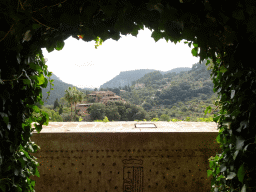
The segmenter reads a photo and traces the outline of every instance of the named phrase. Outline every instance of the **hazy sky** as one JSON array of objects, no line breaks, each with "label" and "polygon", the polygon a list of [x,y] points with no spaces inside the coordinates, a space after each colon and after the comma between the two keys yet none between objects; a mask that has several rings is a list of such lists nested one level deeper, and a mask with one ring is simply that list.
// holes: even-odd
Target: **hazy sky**
[{"label": "hazy sky", "polygon": [[137,37],[130,35],[125,36],[121,34],[121,38],[117,41],[109,39],[102,43],[102,45],[95,49],[95,41],[87,42],[81,40],[77,40],[71,37],[65,40],[65,47],[60,51],[55,50],[49,54],[45,48],[42,49],[44,57],[48,59],[47,65],[49,71],[51,71],[63,81],[67,83],[72,84],[80,88],[99,88],[104,83],[110,80],[122,71],[126,71],[138,69],[154,69],[163,71],[167,71],[179,67],[192,67],[193,64],[199,62],[200,58],[192,56],[191,49],[192,51],[193,46],[189,47],[188,45],[183,43],[184,40],[176,44],[169,42],[167,43],[165,39],[161,39],[156,43],[151,36],[152,31],[144,27],[144,30],[140,30]]}]

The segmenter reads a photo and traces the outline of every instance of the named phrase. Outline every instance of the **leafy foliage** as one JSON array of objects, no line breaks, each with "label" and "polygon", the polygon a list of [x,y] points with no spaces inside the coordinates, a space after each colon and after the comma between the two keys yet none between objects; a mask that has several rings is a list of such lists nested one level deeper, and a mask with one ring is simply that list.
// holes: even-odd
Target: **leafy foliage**
[{"label": "leafy foliage", "polygon": [[87,110],[88,111],[90,115],[92,120],[96,120],[97,119],[101,120],[106,116],[108,117],[110,121],[114,120],[115,121],[133,121],[136,119],[145,119],[143,118],[149,119],[146,112],[143,108],[127,103],[117,101],[115,102],[108,102],[108,104],[106,107],[105,105],[100,103],[96,103],[90,106]]},{"label": "leafy foliage", "polygon": [[163,114],[160,116],[160,120],[163,121],[168,121],[169,122],[171,120],[169,116],[167,114]]},{"label": "leafy foliage", "polygon": [[[152,1],[136,1],[132,2],[124,1],[87,1],[41,2],[28,0],[16,2],[4,0],[1,2],[0,17],[1,22],[0,41],[0,47],[3,53],[0,75],[1,91],[0,96],[2,101],[0,105],[1,110],[0,115],[0,190],[5,191],[34,191],[35,181],[29,179],[30,175],[40,176],[37,168],[38,164],[28,152],[36,152],[40,147],[30,141],[31,131],[31,123],[36,121],[35,128],[39,134],[43,125],[48,125],[49,117],[47,113],[39,109],[35,104],[39,102],[42,106],[42,88],[46,87],[48,83],[46,76],[50,77],[52,73],[47,71],[41,48],[45,46],[49,53],[55,50],[60,51],[64,45],[64,40],[70,36],[87,41],[96,40],[96,47],[109,38],[116,40],[120,39],[120,33],[125,35],[129,33],[136,36],[139,30],[147,27],[153,31],[152,37],[157,41],[162,38],[176,43],[183,39],[187,40],[189,46],[193,45],[192,54],[200,57],[200,61],[210,58],[213,64],[211,74],[214,85],[213,91],[220,96],[219,100],[220,112],[214,117],[214,121],[219,124],[219,133],[216,139],[223,152],[215,156],[209,163],[212,168],[208,175],[212,174],[212,191],[235,191],[250,192],[255,191],[256,169],[254,160],[255,152],[256,133],[254,120],[256,112],[255,102],[256,92],[255,70],[252,64],[254,53],[253,45],[255,45],[256,1],[233,1],[229,0],[221,1],[190,1],[186,0],[174,1],[162,1],[157,3]],[[128,109],[128,118],[134,118],[132,109]],[[40,113],[39,117],[34,117],[33,112]]]}]

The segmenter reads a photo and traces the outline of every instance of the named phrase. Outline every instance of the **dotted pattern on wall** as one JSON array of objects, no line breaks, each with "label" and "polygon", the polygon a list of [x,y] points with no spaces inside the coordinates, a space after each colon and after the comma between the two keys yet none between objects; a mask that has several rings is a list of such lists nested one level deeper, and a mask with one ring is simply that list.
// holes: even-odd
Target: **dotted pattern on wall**
[{"label": "dotted pattern on wall", "polygon": [[[168,191],[176,192],[180,191],[185,192],[203,192],[210,191],[210,183],[211,177],[207,179],[207,171],[209,164],[208,158],[215,155],[220,149],[209,148],[203,145],[196,149],[170,147],[159,149],[159,147],[146,148],[138,146],[130,149],[128,143],[126,148],[121,149],[117,149],[105,147],[97,148],[93,146],[94,149],[87,149],[84,146],[72,143],[66,139],[66,145],[56,144],[56,140],[51,142],[44,142],[45,145],[41,145],[41,150],[33,155],[38,158],[37,161],[41,164],[38,168],[40,174],[40,178],[36,177],[30,177],[37,182],[35,188],[36,192],[47,191],[61,192],[64,191],[111,192],[145,192]],[[47,144],[50,146],[47,150]],[[40,142],[39,138],[36,143]],[[47,135],[44,139],[48,139]],[[81,148],[76,150],[73,148]],[[51,145],[55,142],[56,145]],[[121,147],[117,145],[116,148]],[[66,147],[69,145],[69,149]]]}]

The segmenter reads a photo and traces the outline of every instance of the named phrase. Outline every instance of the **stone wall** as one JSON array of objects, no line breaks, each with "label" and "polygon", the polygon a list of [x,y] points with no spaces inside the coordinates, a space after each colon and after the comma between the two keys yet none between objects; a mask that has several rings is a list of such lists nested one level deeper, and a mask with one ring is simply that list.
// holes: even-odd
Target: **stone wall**
[{"label": "stone wall", "polygon": [[[209,127],[196,125],[191,123],[191,130],[194,126],[195,131],[188,132],[184,130],[186,126],[176,122],[165,123],[154,122],[157,128],[134,128],[133,123],[129,122],[124,122],[121,124],[116,122],[110,123],[83,123],[73,122],[65,123],[52,122],[39,133],[34,132],[31,139],[42,148],[37,153],[33,153],[40,165],[38,169],[41,177],[30,177],[36,181],[35,189],[37,192],[50,191],[69,191],[112,192],[116,191],[143,192],[173,191],[174,192],[205,192],[210,191],[210,182],[211,177],[207,179],[207,169],[209,169],[209,164],[208,157],[216,155],[216,151],[220,151],[219,145],[215,143],[219,131],[212,131]],[[170,127],[169,131],[164,131],[161,126]]]}]

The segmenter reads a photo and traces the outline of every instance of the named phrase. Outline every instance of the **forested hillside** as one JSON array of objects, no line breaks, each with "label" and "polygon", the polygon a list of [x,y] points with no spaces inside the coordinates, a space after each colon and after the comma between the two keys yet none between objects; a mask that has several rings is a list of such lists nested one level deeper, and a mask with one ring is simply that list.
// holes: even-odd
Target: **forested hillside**
[{"label": "forested hillside", "polygon": [[[133,84],[133,82],[134,82],[141,78],[145,75],[149,73],[157,71],[158,70],[150,69],[142,69],[138,70],[135,70],[119,72],[121,73],[109,81],[100,86],[100,88],[113,88],[111,89],[128,86]],[[192,69],[188,67],[179,67],[166,72],[160,71],[159,72],[163,75],[167,73],[175,72],[178,73],[184,71],[188,71]]]},{"label": "forested hillside", "polygon": [[[217,98],[217,93],[213,93],[213,83],[210,75],[211,71],[208,65],[206,68],[206,61],[203,61],[202,64],[198,63],[194,64],[190,71],[183,71],[178,74],[173,72],[167,73],[163,75],[159,71],[155,71],[147,74],[143,77],[137,80],[136,83],[141,83],[146,84],[144,88],[135,89],[135,81],[131,87],[131,91],[120,92],[120,96],[127,101],[131,103],[136,105],[141,106],[148,112],[151,118],[155,117],[159,117],[164,114],[180,119],[194,116],[194,118],[203,116],[205,108],[210,105],[214,109],[216,108],[215,101]],[[208,113],[205,117],[211,117]],[[220,110],[217,109],[213,114]]]},{"label": "forested hillside", "polygon": [[[42,93],[43,97],[44,105],[53,105],[55,100],[64,97],[65,93],[65,89],[66,91],[70,85],[70,87],[76,87],[70,84],[68,84],[62,81],[53,73],[52,72],[52,76],[50,78],[54,80],[53,82],[54,86],[51,86],[51,88],[55,89],[50,91],[50,83],[48,82],[48,83],[47,87],[42,89]],[[83,91],[82,92],[86,93],[86,90],[88,90],[92,91],[94,89],[86,88],[82,89],[77,87],[76,86],[77,90]],[[46,99],[48,95],[47,93],[49,90],[50,92],[50,96],[49,97],[46,101]],[[47,76],[48,81],[49,81],[49,76],[48,78]]]},{"label": "forested hillside", "polygon": [[[131,86],[127,86],[121,87],[100,89],[100,91],[113,91],[128,103],[124,104],[119,102],[112,102],[111,105],[105,106],[102,104],[93,104],[88,110],[93,120],[102,119],[106,116],[109,120],[118,121],[129,120],[127,121],[135,120],[140,118],[150,120],[154,118],[158,118],[161,120],[166,120],[175,118],[181,120],[197,121],[198,118],[209,118],[219,111],[215,102],[217,99],[217,93],[213,93],[213,83],[210,76],[211,70],[209,64],[206,68],[205,61],[203,61],[202,64],[198,63],[194,64],[191,70],[182,70],[176,73],[172,70],[166,74],[155,70],[134,81]],[[62,92],[62,97],[59,96],[54,98],[54,105],[42,106],[47,110],[53,110],[49,113],[52,119],[55,112],[55,119],[61,118],[56,115],[60,115],[64,122],[71,120],[70,116],[71,110],[71,104],[64,98],[65,90],[69,86],[73,86],[67,84],[61,88],[61,84],[57,84],[61,81],[56,80],[55,82],[57,90],[56,93]],[[81,103],[90,103],[92,102],[87,95],[83,94],[83,99]],[[204,112],[209,105],[212,107],[212,113],[205,115]],[[142,88],[139,87],[135,88],[135,83],[143,84],[146,86]],[[84,118],[76,116],[76,120]],[[73,107],[71,111],[75,112],[75,107]],[[92,91],[87,91],[88,95]],[[86,92],[80,89],[84,93]]]},{"label": "forested hillside", "polygon": [[121,73],[109,81],[100,86],[100,88],[118,88],[119,86],[124,87],[125,85],[127,86],[132,84],[132,81],[134,81],[142,77],[146,74],[157,70],[151,69],[142,69],[138,70],[135,70],[119,72]]}]

